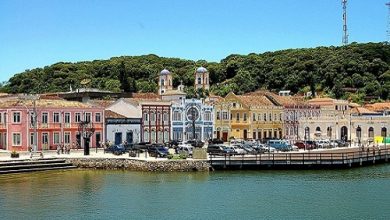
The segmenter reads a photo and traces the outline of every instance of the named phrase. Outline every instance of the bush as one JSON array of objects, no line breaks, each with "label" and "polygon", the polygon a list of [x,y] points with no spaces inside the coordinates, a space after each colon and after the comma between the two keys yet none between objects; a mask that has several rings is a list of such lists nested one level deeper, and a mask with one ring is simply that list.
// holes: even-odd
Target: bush
[{"label": "bush", "polygon": [[186,154],[180,154],[179,157],[181,159],[187,159],[188,155]]},{"label": "bush", "polygon": [[167,155],[167,159],[173,159],[174,156],[172,154],[168,154],[170,155]]}]

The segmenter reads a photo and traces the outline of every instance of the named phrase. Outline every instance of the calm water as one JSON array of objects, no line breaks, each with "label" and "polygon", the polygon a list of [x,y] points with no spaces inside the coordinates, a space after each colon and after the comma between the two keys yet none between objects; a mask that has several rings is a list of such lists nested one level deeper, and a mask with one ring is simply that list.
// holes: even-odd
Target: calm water
[{"label": "calm water", "polygon": [[349,170],[327,171],[242,171],[199,173],[146,173],[122,171],[97,171],[83,170],[35,173],[31,174],[5,175],[0,176],[0,219],[260,219],[390,219],[390,165],[385,165]]}]

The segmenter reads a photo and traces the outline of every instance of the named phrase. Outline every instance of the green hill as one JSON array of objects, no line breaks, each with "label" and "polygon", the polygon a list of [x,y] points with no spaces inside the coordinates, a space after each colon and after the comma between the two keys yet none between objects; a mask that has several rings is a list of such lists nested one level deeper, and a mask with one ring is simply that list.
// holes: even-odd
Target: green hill
[{"label": "green hill", "polygon": [[157,80],[159,72],[166,67],[173,73],[174,87],[182,81],[190,91],[194,82],[194,71],[197,66],[204,66],[209,70],[211,87],[212,92],[219,95],[226,95],[230,90],[238,94],[249,92],[261,88],[277,91],[284,89],[290,90],[294,93],[310,91],[322,92],[337,98],[345,98],[352,97],[355,101],[359,101],[366,96],[384,99],[390,99],[390,46],[386,43],[366,43],[362,44],[354,43],[347,46],[337,47],[322,47],[303,49],[291,49],[259,54],[239,55],[231,55],[218,62],[194,61],[175,58],[165,58],[154,55],[114,57],[108,60],[100,60],[71,63],[60,62],[46,67],[29,70],[15,75],[0,89],[4,92],[17,93],[69,91],[69,86],[76,88],[81,87],[80,83],[82,79],[91,79],[91,87],[110,90],[131,92],[138,91],[146,92],[157,91]]}]

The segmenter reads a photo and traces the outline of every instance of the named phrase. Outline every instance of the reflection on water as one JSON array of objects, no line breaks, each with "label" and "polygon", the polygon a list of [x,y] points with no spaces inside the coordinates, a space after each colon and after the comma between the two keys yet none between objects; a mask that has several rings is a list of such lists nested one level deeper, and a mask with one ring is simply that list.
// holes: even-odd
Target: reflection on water
[{"label": "reflection on water", "polygon": [[82,170],[44,172],[28,174],[4,175],[0,176],[0,211],[2,219],[163,219],[252,219],[256,218],[289,219],[311,219],[316,218],[339,219],[378,219],[390,216],[388,205],[390,201],[390,166],[385,165],[358,169],[317,171],[229,171],[205,173],[164,173]]}]

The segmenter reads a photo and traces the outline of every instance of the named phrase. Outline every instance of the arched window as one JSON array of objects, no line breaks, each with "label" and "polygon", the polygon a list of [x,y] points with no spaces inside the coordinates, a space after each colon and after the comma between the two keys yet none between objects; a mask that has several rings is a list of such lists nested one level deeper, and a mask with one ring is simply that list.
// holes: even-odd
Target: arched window
[{"label": "arched window", "polygon": [[382,127],[381,132],[381,136],[383,137],[387,137],[387,128],[386,127]]},{"label": "arched window", "polygon": [[161,79],[161,86],[164,86],[165,82],[164,79]]},{"label": "arched window", "polygon": [[307,127],[305,129],[304,139],[306,140],[310,140],[310,129],[311,128]]},{"label": "arched window", "polygon": [[201,78],[199,76],[198,78],[197,82],[198,80],[198,85],[201,85]]},{"label": "arched window", "polygon": [[321,128],[320,127],[316,127],[316,131],[321,132]]},{"label": "arched window", "polygon": [[372,127],[371,126],[368,130],[368,137],[370,138],[374,138],[374,128]]},{"label": "arched window", "polygon": [[331,140],[332,134],[332,129],[333,128],[329,127],[327,129],[327,135]]},{"label": "arched window", "polygon": [[361,132],[362,130],[360,126],[358,126],[356,130],[356,135],[358,139],[361,139]]}]

